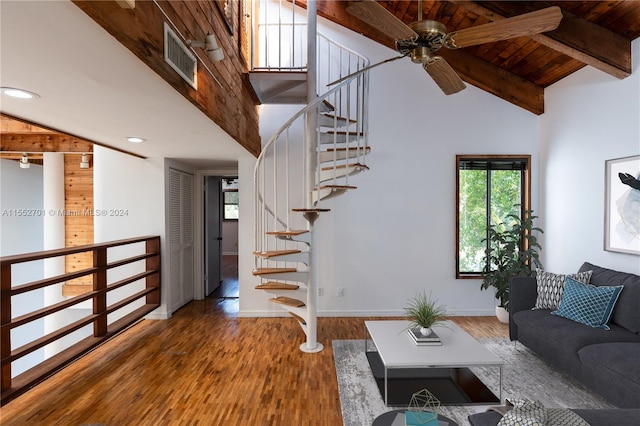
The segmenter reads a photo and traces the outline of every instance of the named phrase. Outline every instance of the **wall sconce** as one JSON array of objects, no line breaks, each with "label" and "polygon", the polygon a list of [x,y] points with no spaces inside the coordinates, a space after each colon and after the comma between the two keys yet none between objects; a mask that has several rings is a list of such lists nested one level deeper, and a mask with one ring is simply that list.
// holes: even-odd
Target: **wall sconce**
[{"label": "wall sconce", "polygon": [[81,158],[80,167],[82,169],[88,169],[90,166],[89,160],[87,154],[85,153],[83,153]]},{"label": "wall sconce", "polygon": [[220,61],[224,58],[224,54],[222,50],[218,45],[214,34],[207,34],[204,41],[186,40],[186,42],[189,46],[203,48],[211,61],[216,62]]},{"label": "wall sconce", "polygon": [[28,154],[24,153],[23,153],[19,163],[20,167],[21,168],[26,169],[30,167],[30,164],[28,158]]}]

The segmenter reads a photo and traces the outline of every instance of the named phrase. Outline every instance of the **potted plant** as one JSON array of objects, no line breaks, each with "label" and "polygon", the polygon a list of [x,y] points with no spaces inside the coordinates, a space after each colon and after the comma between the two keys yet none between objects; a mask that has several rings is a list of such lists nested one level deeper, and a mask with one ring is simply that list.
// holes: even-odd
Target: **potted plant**
[{"label": "potted plant", "polygon": [[405,312],[410,319],[411,323],[409,328],[420,328],[420,332],[425,336],[429,336],[431,333],[431,327],[434,325],[446,320],[446,306],[437,304],[437,299],[434,300],[431,296],[431,292],[428,297],[424,291],[408,300],[409,306],[404,308]]},{"label": "potted plant", "polygon": [[510,278],[516,276],[534,276],[536,268],[543,268],[539,258],[539,251],[541,247],[534,232],[544,233],[542,229],[534,226],[534,220],[538,217],[533,215],[531,210],[526,210],[521,218],[514,214],[507,215],[508,224],[502,223],[490,226],[487,238],[482,241],[489,242],[488,248],[485,252],[484,263],[483,281],[480,288],[484,290],[491,287],[495,288],[495,296],[499,303],[495,313],[502,322],[508,322],[509,286]]}]

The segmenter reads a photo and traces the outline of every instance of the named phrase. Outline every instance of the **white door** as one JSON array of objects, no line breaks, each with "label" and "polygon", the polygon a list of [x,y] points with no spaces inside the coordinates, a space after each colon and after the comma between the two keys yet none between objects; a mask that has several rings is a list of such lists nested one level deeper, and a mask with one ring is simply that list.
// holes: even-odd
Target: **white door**
[{"label": "white door", "polygon": [[169,208],[169,229],[170,281],[170,298],[171,313],[175,311],[193,299],[194,291],[194,269],[193,214],[193,175],[174,169],[170,169]]}]

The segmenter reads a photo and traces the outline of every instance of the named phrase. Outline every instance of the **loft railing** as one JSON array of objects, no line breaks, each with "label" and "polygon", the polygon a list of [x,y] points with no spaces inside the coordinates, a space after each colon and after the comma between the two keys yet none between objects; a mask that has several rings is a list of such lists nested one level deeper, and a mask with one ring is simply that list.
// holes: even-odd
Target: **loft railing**
[{"label": "loft railing", "polygon": [[[160,236],[148,236],[103,243],[10,256],[0,258],[0,317],[1,401],[3,405],[93,348],[117,334],[160,306],[160,275],[161,265]],[[89,251],[93,256],[93,267],[17,285],[12,279],[13,268],[33,262],[61,257]],[[14,308],[22,295],[30,294],[37,298],[36,292],[42,289],[55,290],[60,283],[88,275],[93,277],[93,290],[18,316],[14,315]],[[90,314],[53,330],[18,347],[12,343],[12,333],[20,327],[37,322],[59,313],[65,314],[73,310],[83,308],[82,304],[88,305],[83,309],[90,309]],[[88,326],[93,328],[92,335],[81,339],[40,363],[12,378],[12,363],[50,344],[63,344],[62,339]],[[109,272],[118,277],[117,281],[109,282]]]}]

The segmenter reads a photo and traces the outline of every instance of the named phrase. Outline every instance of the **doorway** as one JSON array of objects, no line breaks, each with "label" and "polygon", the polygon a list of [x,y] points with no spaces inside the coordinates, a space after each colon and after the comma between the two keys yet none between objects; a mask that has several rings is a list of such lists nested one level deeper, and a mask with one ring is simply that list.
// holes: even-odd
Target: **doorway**
[{"label": "doorway", "polygon": [[205,251],[204,258],[204,296],[217,298],[226,301],[236,303],[229,303],[229,309],[233,309],[234,305],[237,313],[239,292],[238,281],[238,181],[238,177],[216,176],[204,176],[204,247]]}]

